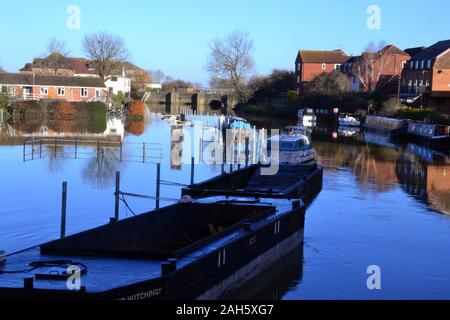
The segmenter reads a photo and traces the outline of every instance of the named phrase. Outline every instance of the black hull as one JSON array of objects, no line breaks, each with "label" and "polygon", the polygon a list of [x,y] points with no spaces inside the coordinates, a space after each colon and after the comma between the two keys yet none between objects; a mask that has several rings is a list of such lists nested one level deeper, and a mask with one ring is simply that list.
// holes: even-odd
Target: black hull
[{"label": "black hull", "polygon": [[[11,289],[0,287],[0,299],[15,300],[100,300],[193,300],[198,299],[203,300],[218,299],[228,296],[235,290],[268,268],[303,243],[305,212],[305,207],[294,200],[291,210],[276,217],[272,220],[256,222],[241,232],[238,236],[227,242],[210,253],[194,259],[190,262],[171,271],[162,276],[137,283],[122,285],[110,290],[95,292],[88,284],[86,290],[77,291],[15,288]],[[132,267],[129,272],[133,272]]]},{"label": "black hull", "polygon": [[442,138],[434,139],[429,138],[415,135],[410,135],[410,139],[409,140],[416,143],[427,147],[434,150],[443,151],[450,151],[450,136]]},{"label": "black hull", "polygon": [[[213,196],[225,196],[254,197],[261,198],[265,197],[272,198],[295,199],[302,199],[305,205],[309,206],[316,197],[322,191],[323,177],[323,168],[317,165],[311,166],[312,169],[299,174],[296,182],[283,189],[279,189],[275,192],[270,190],[246,190],[248,183],[252,176],[257,175],[259,166],[256,165],[216,177],[203,183],[198,184],[182,189],[182,196],[190,196],[194,198]],[[302,166],[292,165],[285,165],[280,167],[281,174],[267,177],[263,184],[261,184],[261,188],[268,188],[272,187],[276,189],[277,185],[282,185],[285,181],[285,174],[292,174],[291,169]]]}]

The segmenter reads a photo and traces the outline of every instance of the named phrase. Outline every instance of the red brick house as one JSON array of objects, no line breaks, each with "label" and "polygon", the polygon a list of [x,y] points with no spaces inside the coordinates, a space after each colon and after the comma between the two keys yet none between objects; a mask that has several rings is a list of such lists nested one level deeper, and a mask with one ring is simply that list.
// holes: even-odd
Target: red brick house
[{"label": "red brick house", "polygon": [[295,63],[295,74],[298,93],[301,94],[304,92],[305,85],[315,78],[317,76],[323,73],[330,73],[336,70],[341,70],[341,66],[350,58],[341,50],[328,51],[310,50],[299,50]]},{"label": "red brick house", "polygon": [[398,94],[401,73],[408,60],[411,58],[409,54],[393,45],[389,45],[375,52],[365,52],[361,55],[350,58],[343,66],[343,71],[348,74],[351,84],[352,91],[359,92],[372,92],[376,91],[386,96]]},{"label": "red brick house", "polygon": [[108,91],[102,79],[98,78],[82,77],[52,76],[47,75],[31,74],[0,73],[0,92],[9,94],[19,99],[31,100],[52,99],[64,100],[74,102],[84,101],[101,100],[108,96]]},{"label": "red brick house", "polygon": [[402,95],[409,95],[412,99],[416,99],[422,106],[431,106],[440,112],[450,113],[450,40],[441,41],[427,48],[424,48],[416,53],[407,64],[402,73]]}]

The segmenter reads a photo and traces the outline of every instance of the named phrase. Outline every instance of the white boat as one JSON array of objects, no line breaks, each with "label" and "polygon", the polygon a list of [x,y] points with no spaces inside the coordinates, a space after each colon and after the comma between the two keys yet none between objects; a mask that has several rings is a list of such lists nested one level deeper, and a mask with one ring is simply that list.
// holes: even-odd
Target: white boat
[{"label": "white boat", "polygon": [[274,136],[269,139],[269,150],[273,151],[272,144],[277,140],[279,147],[279,159],[278,163],[283,165],[287,164],[292,165],[309,163],[315,161],[316,155],[316,150],[312,146],[308,137],[303,135],[288,135],[282,134],[280,135]]},{"label": "white boat", "polygon": [[191,126],[192,124],[192,122],[187,120],[184,114],[180,114],[182,115],[164,115],[162,118],[162,120],[167,121],[170,125],[179,126]]},{"label": "white boat", "polygon": [[303,124],[305,126],[313,126],[316,124],[317,118],[313,111],[313,110],[314,109],[307,108],[299,110],[297,115],[298,117],[299,124]]},{"label": "white boat", "polygon": [[290,136],[307,136],[309,139],[311,136],[312,131],[309,127],[298,125],[294,126],[289,126],[285,127],[282,131],[282,134]]},{"label": "white boat", "polygon": [[361,126],[361,122],[355,117],[351,115],[344,114],[339,117],[339,124],[340,126],[349,127],[359,127]]}]

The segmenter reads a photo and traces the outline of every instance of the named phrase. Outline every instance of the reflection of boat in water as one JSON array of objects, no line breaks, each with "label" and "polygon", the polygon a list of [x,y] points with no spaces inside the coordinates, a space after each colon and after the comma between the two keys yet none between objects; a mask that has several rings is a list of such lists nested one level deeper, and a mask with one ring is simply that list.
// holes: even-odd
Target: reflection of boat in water
[{"label": "reflection of boat in water", "polygon": [[302,125],[306,126],[313,127],[316,125],[317,119],[316,115],[314,113],[313,109],[308,108],[304,108],[304,109],[299,110],[297,114],[299,124]]},{"label": "reflection of boat in water", "polygon": [[310,139],[311,137],[312,129],[305,126],[299,125],[295,126],[288,126],[284,128],[283,127],[282,133],[283,135],[294,136],[306,136]]},{"label": "reflection of boat in water", "polygon": [[301,246],[295,249],[280,260],[270,267],[270,272],[263,273],[246,284],[234,292],[229,296],[224,298],[226,300],[256,300],[260,301],[277,300],[281,300],[290,290],[294,284],[298,284],[301,280],[303,275],[303,244]]},{"label": "reflection of boat in water", "polygon": [[[180,203],[120,221],[113,221],[106,225],[7,256],[5,264],[0,265],[0,299],[113,299],[117,300],[206,299],[216,299],[226,296],[270,267],[303,243],[305,208],[300,200],[215,197],[192,202]],[[71,290],[65,285],[71,274],[66,271],[68,264],[79,267],[82,286],[79,290]],[[208,270],[207,278],[204,270]]]},{"label": "reflection of boat in water", "polygon": [[356,135],[360,132],[360,128],[359,127],[355,127],[341,126],[340,128],[339,126],[338,134],[341,136],[348,137],[352,137]]},{"label": "reflection of boat in water", "polygon": [[441,163],[450,164],[450,153],[446,153],[427,148],[427,147],[419,145],[412,143],[408,143],[407,148],[409,152],[417,156],[424,161],[431,163]]},{"label": "reflection of boat in water", "polygon": [[450,151],[450,127],[448,126],[432,124],[414,123],[409,123],[407,132],[412,139],[425,144],[430,147],[434,149]]},{"label": "reflection of boat in water", "polygon": [[367,143],[373,144],[375,145],[393,148],[397,147],[397,146],[392,140],[392,136],[387,133],[377,132],[372,132],[366,131],[364,134],[364,141]]},{"label": "reflection of boat in water", "polygon": [[360,120],[357,119],[356,116],[348,114],[343,114],[339,117],[338,121],[340,126],[343,127],[360,127],[361,123]]}]

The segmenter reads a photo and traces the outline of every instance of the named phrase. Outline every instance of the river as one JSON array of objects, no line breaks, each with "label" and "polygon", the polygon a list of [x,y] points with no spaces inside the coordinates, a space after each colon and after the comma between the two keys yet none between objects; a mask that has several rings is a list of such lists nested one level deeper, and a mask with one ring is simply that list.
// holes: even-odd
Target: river
[{"label": "river", "polygon": [[[325,168],[323,190],[307,211],[304,245],[281,261],[264,276],[237,293],[236,297],[291,300],[302,299],[450,299],[450,157],[415,145],[397,146],[382,137],[318,127],[311,136],[320,162]],[[2,123],[0,129],[0,166],[1,170],[0,197],[0,249],[10,253],[59,237],[60,228],[61,182],[68,181],[67,235],[106,223],[114,213],[114,184],[116,171],[121,171],[121,189],[128,192],[155,195],[156,167],[151,154],[161,158],[161,177],[166,183],[161,186],[161,196],[169,199],[160,205],[169,205],[172,199],[179,198],[181,185],[190,184],[191,164],[185,158],[182,163],[171,162],[171,152],[174,148],[173,132],[168,122],[160,118],[165,109],[158,106],[148,106],[145,121],[129,123],[122,119],[111,119],[89,139],[93,141],[102,135],[118,135],[123,142],[124,158],[121,162],[116,149],[105,147],[99,157],[95,144],[80,146],[75,155],[73,146],[43,146],[23,146],[24,137],[36,134],[51,136],[76,130],[73,123],[53,123],[43,131],[42,124],[14,124]],[[121,205],[121,218],[151,210],[156,205],[153,200],[128,199],[130,208]],[[198,182],[221,173],[221,165],[201,164],[195,166],[195,181]],[[381,290],[368,290],[367,283],[369,266],[378,266],[381,272]],[[196,117],[197,121],[214,123],[218,117],[205,110],[204,116]],[[146,155],[142,157],[142,143],[146,143]],[[272,127],[282,126],[271,123]]]}]

